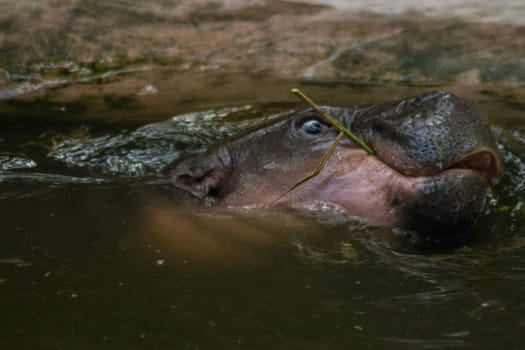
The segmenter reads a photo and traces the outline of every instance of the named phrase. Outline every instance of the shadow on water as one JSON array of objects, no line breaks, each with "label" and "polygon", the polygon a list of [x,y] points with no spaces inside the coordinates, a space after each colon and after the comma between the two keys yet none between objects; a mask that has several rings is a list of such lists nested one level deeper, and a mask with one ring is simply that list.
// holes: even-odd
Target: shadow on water
[{"label": "shadow on water", "polygon": [[[488,115],[503,158],[505,172],[477,225],[462,243],[450,250],[429,252],[416,249],[387,230],[332,219],[329,213],[311,215],[288,210],[231,213],[191,208],[192,197],[171,197],[172,191],[159,174],[160,168],[187,152],[200,152],[237,131],[294,109],[292,98],[269,98],[285,102],[234,103],[219,108],[213,102],[190,104],[187,111],[169,117],[170,103],[155,99],[158,120],[89,118],[89,104],[81,111],[82,117],[65,122],[60,111],[35,116],[22,109],[32,107],[30,101],[11,110],[0,123],[0,233],[1,348],[78,348],[82,349],[221,348],[338,348],[352,346],[374,348],[510,348],[524,344],[522,315],[525,309],[522,296],[525,285],[524,193],[525,189],[525,125],[520,118],[524,110],[501,97],[465,92],[478,109]],[[419,92],[422,88],[311,84],[307,86],[325,103],[349,105],[393,96],[400,97]],[[495,110],[506,118],[492,115]]]}]

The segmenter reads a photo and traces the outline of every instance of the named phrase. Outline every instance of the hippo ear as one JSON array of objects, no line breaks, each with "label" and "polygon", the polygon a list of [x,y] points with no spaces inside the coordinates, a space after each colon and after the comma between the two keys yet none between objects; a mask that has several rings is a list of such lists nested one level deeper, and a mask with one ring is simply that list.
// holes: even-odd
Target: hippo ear
[{"label": "hippo ear", "polygon": [[216,195],[226,181],[231,171],[232,162],[228,151],[222,147],[213,153],[212,153],[196,159],[189,158],[181,162],[169,166],[167,172],[172,183],[177,187],[191,193],[200,198]]},{"label": "hippo ear", "polygon": [[172,182],[175,186],[191,193],[200,198],[216,195],[228,174],[221,169],[209,168],[199,168],[194,170],[184,172],[177,174],[173,177]]}]

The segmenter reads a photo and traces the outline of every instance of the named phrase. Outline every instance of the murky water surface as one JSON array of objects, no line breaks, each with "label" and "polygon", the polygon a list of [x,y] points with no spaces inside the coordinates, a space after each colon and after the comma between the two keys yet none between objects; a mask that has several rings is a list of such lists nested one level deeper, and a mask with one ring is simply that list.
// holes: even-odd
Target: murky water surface
[{"label": "murky water surface", "polygon": [[[342,348],[401,349],[470,348],[474,349],[519,348],[525,344],[525,229],[525,162],[525,136],[524,107],[507,91],[463,91],[463,95],[488,117],[503,158],[505,173],[478,224],[457,247],[444,251],[419,251],[387,230],[331,220],[330,213],[314,216],[293,211],[245,212],[219,212],[207,209],[188,210],[170,188],[157,173],[164,165],[188,152],[200,152],[232,133],[297,107],[287,90],[298,82],[259,82],[256,103],[218,103],[222,97],[190,102],[177,112],[167,97],[173,91],[162,89],[160,96],[150,88],[151,100],[142,103],[157,112],[145,119],[133,100],[119,100],[101,116],[97,102],[75,110],[74,105],[44,104],[40,101],[10,103],[0,118],[0,272],[0,349],[213,349],[224,348],[329,349]],[[424,88],[311,84],[300,86],[324,103],[347,104],[381,101],[423,92]]]}]

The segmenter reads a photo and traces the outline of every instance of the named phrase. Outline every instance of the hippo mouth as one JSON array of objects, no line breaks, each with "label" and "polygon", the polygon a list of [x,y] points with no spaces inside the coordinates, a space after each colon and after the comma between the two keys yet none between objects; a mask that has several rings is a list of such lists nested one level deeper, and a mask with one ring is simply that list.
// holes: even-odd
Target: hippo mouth
[{"label": "hippo mouth", "polygon": [[296,205],[308,207],[307,202],[314,203],[318,200],[334,204],[343,209],[353,218],[375,225],[390,227],[397,232],[408,233],[420,241],[433,242],[449,239],[465,232],[476,220],[484,204],[487,190],[498,182],[501,170],[498,155],[491,149],[483,146],[467,152],[445,165],[428,168],[411,166],[406,170],[401,168],[399,163],[390,164],[379,156],[371,156],[349,142],[345,142],[343,147],[339,148],[320,175],[298,190]]},{"label": "hippo mouth", "polygon": [[412,167],[408,173],[397,169],[403,178],[397,191],[392,196],[389,205],[396,210],[397,223],[393,225],[405,232],[418,233],[414,236],[419,241],[434,243],[452,238],[464,233],[476,220],[484,205],[487,191],[499,181],[501,170],[498,155],[492,150],[484,146],[462,155],[439,170],[414,172]]},{"label": "hippo mouth", "polygon": [[444,159],[437,157],[430,161],[421,161],[406,155],[403,151],[399,151],[399,157],[391,151],[392,147],[395,151],[397,145],[393,145],[387,144],[376,146],[378,150],[377,158],[391,168],[408,177],[430,177],[438,175],[445,172],[456,171],[472,172],[480,175],[492,186],[497,184],[499,180],[501,169],[499,158],[494,150],[485,146],[480,146],[473,149],[465,151],[454,157],[449,156]]},{"label": "hippo mouth", "polygon": [[485,178],[490,185],[496,185],[499,180],[501,170],[498,158],[494,151],[485,147],[484,147],[468,153],[462,156],[447,167],[443,171],[451,171],[462,170],[476,173]]},{"label": "hippo mouth", "polygon": [[[445,160],[437,159],[430,166],[427,164],[414,164],[405,160],[406,157],[401,150],[401,156],[398,158],[392,155],[390,149],[392,145],[387,144],[377,148],[379,151],[376,156],[381,162],[405,176],[412,177],[431,177],[446,172],[456,172],[460,171],[477,174],[486,179],[487,183],[492,186],[496,185],[499,181],[501,170],[501,165],[497,153],[492,149],[485,146],[481,146],[474,149],[466,151],[452,159]],[[343,145],[348,148],[357,148],[357,146],[351,142],[347,141],[343,141]]]}]

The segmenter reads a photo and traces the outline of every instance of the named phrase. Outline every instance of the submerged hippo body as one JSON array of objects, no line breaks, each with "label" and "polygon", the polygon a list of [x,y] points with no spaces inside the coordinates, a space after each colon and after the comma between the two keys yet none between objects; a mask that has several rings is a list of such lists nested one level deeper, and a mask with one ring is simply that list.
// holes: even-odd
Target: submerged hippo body
[{"label": "submerged hippo body", "polygon": [[456,96],[441,92],[433,92],[400,101],[376,106],[352,108],[322,107],[330,114],[339,120],[375,150],[375,156],[368,155],[346,138],[337,147],[320,174],[292,191],[286,193],[295,183],[307,175],[317,166],[339,132],[309,108],[270,122],[242,134],[200,156],[179,160],[166,167],[166,173],[175,186],[186,190],[201,198],[215,198],[214,205],[245,207],[289,206],[313,209],[326,205],[342,210],[349,216],[372,224],[397,228],[416,233],[423,239],[438,240],[448,238],[463,231],[474,222],[482,207],[487,189],[496,182],[500,171],[500,165],[495,146],[488,131],[477,114]]}]

